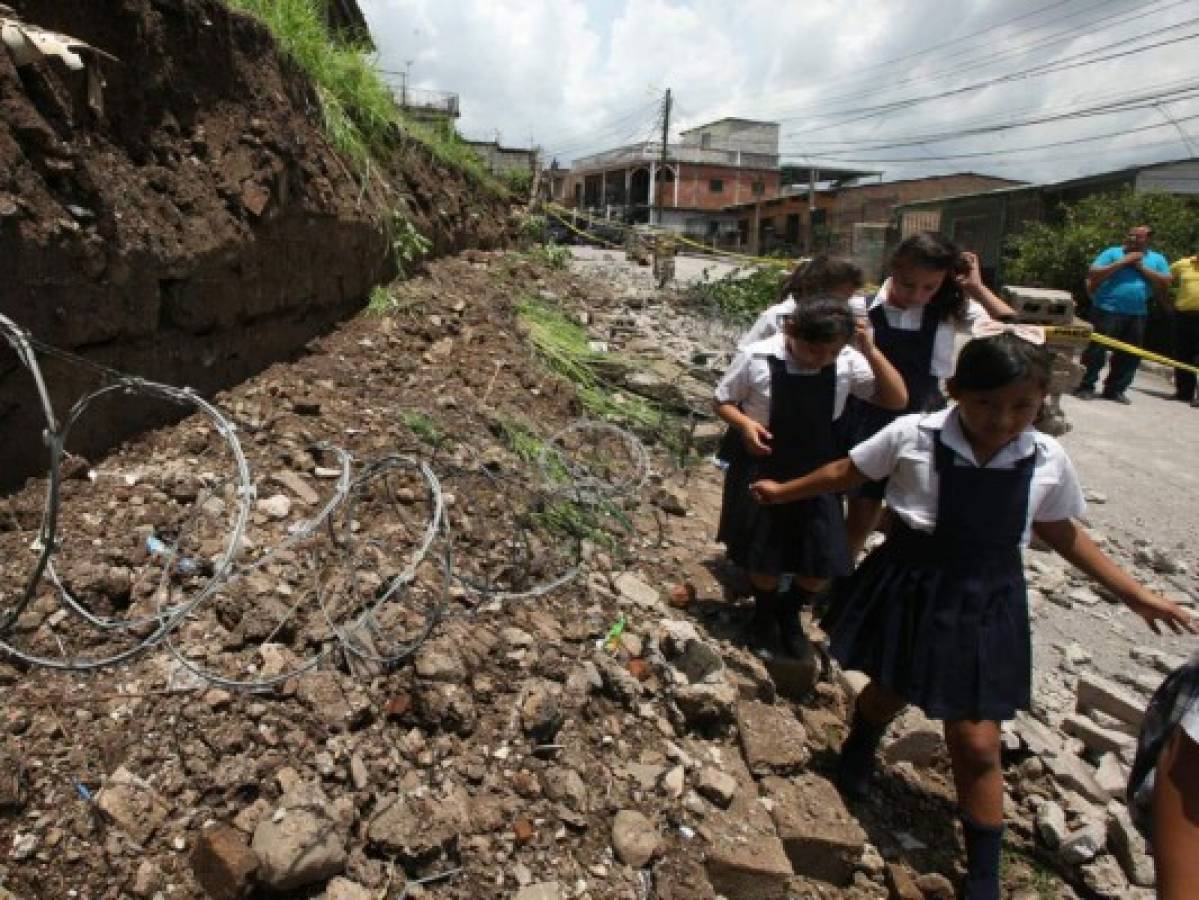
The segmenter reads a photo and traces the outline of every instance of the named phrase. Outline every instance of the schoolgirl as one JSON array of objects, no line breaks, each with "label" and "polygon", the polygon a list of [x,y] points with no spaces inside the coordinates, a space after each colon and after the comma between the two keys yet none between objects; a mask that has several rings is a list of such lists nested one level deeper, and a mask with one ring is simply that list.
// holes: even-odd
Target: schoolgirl
[{"label": "schoolgirl", "polygon": [[[867,317],[876,344],[903,376],[910,401],[900,414],[933,410],[944,404],[939,382],[952,374],[956,332],[968,332],[977,322],[1014,316],[1014,310],[983,284],[977,255],[961,252],[954,243],[933,232],[920,232],[901,241],[892,258],[889,279],[872,299],[851,302],[856,315]],[[856,560],[868,536],[878,523],[885,484],[868,484],[849,498],[847,506],[851,558]],[[846,449],[872,436],[899,415],[867,403],[851,403],[844,426]]]},{"label": "schoolgirl", "polygon": [[1029,707],[1031,696],[1030,632],[1021,551],[1032,532],[1068,560],[1110,590],[1151,625],[1194,632],[1195,624],[1179,607],[1145,588],[1116,566],[1074,521],[1085,509],[1075,470],[1059,443],[1031,427],[1048,390],[1050,363],[1042,329],[988,322],[962,352],[947,389],[957,405],[941,412],[903,416],[842,458],[791,482],[763,481],[751,485],[752,496],[772,509],[889,477],[885,497],[894,515],[886,539],[836,591],[825,622],[830,634],[830,653],[844,668],[865,672],[872,680],[859,697],[838,764],[838,781],[845,794],[856,798],[868,790],[876,749],[889,723],[906,704],[915,704],[929,717],[943,720],[957,788],[968,862],[966,896],[975,900],[998,900],[1004,785],[1000,761],[1000,722]]},{"label": "schoolgirl", "polygon": [[778,302],[766,309],[738,342],[738,349],[772,336],[780,331],[785,320],[794,313],[797,303],[804,298],[820,296],[833,297],[847,301],[863,286],[863,270],[850,260],[820,253],[807,262],[798,266],[780,288]]},{"label": "schoolgirl", "polygon": [[[754,478],[791,479],[820,467],[838,456],[833,427],[850,395],[871,400],[884,408],[899,409],[907,402],[901,377],[871,342],[863,326],[856,330],[853,317],[843,299],[811,298],[798,305],[780,333],[740,350],[715,392],[715,412],[740,435],[746,454],[746,464],[730,468],[726,480],[718,537],[727,546],[729,558],[748,573],[754,594],[755,610],[748,637],[753,649],[767,657],[781,652],[798,659],[808,650],[799,619],[799,608],[807,593],[821,590],[828,579],[847,573],[850,567],[841,505],[835,497],[821,497],[780,509],[766,509],[751,500],[747,487]],[[794,597],[777,597],[779,577],[785,573],[793,574]],[[847,346],[855,337],[857,349]]]}]

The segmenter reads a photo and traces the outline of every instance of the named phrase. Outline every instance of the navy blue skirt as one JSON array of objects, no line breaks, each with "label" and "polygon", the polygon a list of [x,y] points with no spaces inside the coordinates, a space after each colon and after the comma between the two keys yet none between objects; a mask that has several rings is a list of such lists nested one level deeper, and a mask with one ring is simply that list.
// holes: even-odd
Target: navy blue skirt
[{"label": "navy blue skirt", "polygon": [[869,555],[849,578],[839,581],[823,625],[830,635],[830,653],[844,669],[860,671],[923,711],[930,719],[1007,720],[1031,705],[1031,646],[1026,589],[1019,550],[990,553],[949,546],[943,541],[898,525],[886,542]]},{"label": "navy blue skirt", "polygon": [[734,563],[752,573],[774,576],[793,574],[815,578],[833,578],[848,574],[851,568],[841,497],[828,495],[786,504],[763,506],[755,501],[749,491],[749,485],[760,476],[752,458],[743,451],[726,470],[717,540],[725,544],[728,556]]}]

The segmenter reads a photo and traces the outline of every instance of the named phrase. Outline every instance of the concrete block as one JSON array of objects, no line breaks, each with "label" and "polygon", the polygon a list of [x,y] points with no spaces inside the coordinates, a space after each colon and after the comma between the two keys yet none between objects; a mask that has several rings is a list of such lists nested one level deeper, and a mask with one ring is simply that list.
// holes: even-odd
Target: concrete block
[{"label": "concrete block", "polygon": [[780,838],[796,874],[841,886],[849,885],[866,843],[866,834],[845,806],[837,789],[828,781],[810,772],[791,779],[770,776],[764,780],[762,786],[768,798],[773,801],[772,815]]}]

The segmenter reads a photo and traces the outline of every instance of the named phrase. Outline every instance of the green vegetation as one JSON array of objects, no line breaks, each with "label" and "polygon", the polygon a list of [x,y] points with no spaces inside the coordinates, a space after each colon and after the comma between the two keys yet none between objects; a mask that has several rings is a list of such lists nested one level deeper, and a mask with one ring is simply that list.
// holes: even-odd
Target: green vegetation
[{"label": "green vegetation", "polygon": [[[620,509],[608,501],[586,503],[571,499],[555,499],[541,505],[529,514],[532,524],[552,534],[564,538],[588,541],[617,554],[626,545],[626,536],[633,531],[633,524]],[[613,533],[618,530],[624,534]]]},{"label": "green vegetation", "polygon": [[1080,300],[1085,297],[1083,282],[1091,262],[1104,248],[1121,243],[1129,228],[1143,223],[1154,228],[1152,247],[1170,260],[1194,253],[1199,239],[1199,208],[1181,196],[1157,192],[1137,193],[1130,189],[1088,197],[1075,204],[1058,208],[1052,222],[1030,222],[1021,232],[1007,241],[1004,279],[1009,283],[1069,290]]},{"label": "green vegetation", "polygon": [[395,304],[395,300],[385,286],[377,285],[372,289],[367,308],[371,314],[380,315],[384,315],[393,311]]},{"label": "green vegetation", "polygon": [[549,237],[547,216],[539,214],[527,213],[521,216],[519,223],[519,230],[522,237],[530,242],[539,244],[547,242]]},{"label": "green vegetation", "polygon": [[398,272],[403,276],[407,274],[411,265],[429,252],[432,246],[431,241],[419,233],[411,222],[398,211],[393,214],[390,231],[392,249]]},{"label": "green vegetation", "polygon": [[764,310],[778,301],[778,293],[786,274],[775,267],[758,267],[748,270],[738,269],[716,280],[703,280],[690,289],[689,296],[691,303],[702,308],[710,316],[736,324],[749,324]]},{"label": "green vegetation", "polygon": [[229,6],[262,20],[276,39],[284,55],[294,61],[314,83],[320,99],[325,131],[334,145],[362,175],[368,171],[373,157],[378,157],[390,146],[397,117],[397,109],[390,90],[370,64],[364,48],[336,41],[330,34],[317,0],[228,0]]},{"label": "green vegetation", "polygon": [[646,398],[623,391],[610,383],[603,375],[603,369],[623,365],[619,357],[591,351],[586,330],[568,317],[558,308],[543,300],[527,297],[517,303],[518,317],[534,350],[550,369],[573,384],[580,402],[587,412],[599,418],[620,424],[648,437],[659,439],[672,449],[682,446],[685,437],[678,419]]},{"label": "green vegetation", "polygon": [[452,443],[447,436],[442,433],[428,415],[420,411],[412,410],[404,410],[399,413],[399,420],[420,440],[436,450]]},{"label": "green vegetation", "polygon": [[526,169],[512,169],[503,173],[500,180],[510,192],[518,198],[528,198],[532,187],[533,179],[533,171]]},{"label": "green vegetation", "polygon": [[420,145],[437,161],[460,172],[491,193],[504,197],[508,190],[489,174],[476,154],[453,130],[410,120],[401,113],[389,88],[370,62],[368,49],[338,40],[330,32],[323,17],[323,0],[226,0],[231,7],[260,19],[275,37],[283,54],[305,72],[317,89],[325,131],[332,145],[347,159],[361,179],[369,178],[373,167],[393,149],[401,132]]}]

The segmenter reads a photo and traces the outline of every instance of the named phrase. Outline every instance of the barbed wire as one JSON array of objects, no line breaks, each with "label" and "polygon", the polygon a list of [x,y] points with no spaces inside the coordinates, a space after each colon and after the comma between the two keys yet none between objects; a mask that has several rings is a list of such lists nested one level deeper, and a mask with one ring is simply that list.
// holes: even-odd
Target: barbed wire
[{"label": "barbed wire", "polygon": [[[337,654],[350,671],[375,673],[395,667],[413,655],[443,620],[498,604],[546,597],[580,577],[587,533],[538,535],[538,524],[550,508],[587,509],[586,522],[602,517],[643,488],[651,471],[648,451],[636,435],[613,424],[579,420],[545,441],[529,472],[500,474],[484,461],[438,473],[430,463],[402,452],[364,460],[327,441],[307,447],[314,460],[337,460],[327,498],[312,515],[290,524],[285,539],[245,560],[257,491],[252,470],[231,417],[193,391],[133,376],[33,338],[14,321],[0,314],[0,333],[33,381],[45,423],[43,435],[49,454],[45,496],[32,547],[38,553],[30,574],[8,608],[0,608],[0,652],[30,666],[82,673],[117,666],[153,648],[164,647],[177,670],[215,687],[262,692],[316,668]],[[200,465],[189,459],[190,474],[200,482],[187,513],[167,526],[151,525],[144,568],[152,608],[99,612],[70,583],[74,548],[63,535],[64,466],[68,438],[95,405],[125,400],[162,402],[187,410],[219,438],[214,444],[224,455],[225,474],[197,474]],[[445,482],[477,479],[476,500],[489,491],[503,563],[498,574],[471,574],[454,563],[454,511],[467,500],[446,495]],[[78,399],[60,424],[39,363],[39,353],[91,371],[104,383]],[[208,526],[204,511],[213,503],[225,518],[219,553],[189,555],[187,548]],[[280,578],[277,589],[291,604],[247,600],[251,582],[270,571]],[[247,633],[246,619],[274,608],[274,617],[251,638],[236,646],[235,632]],[[308,570],[301,589],[295,590],[276,573],[286,567]],[[463,530],[474,526],[465,512],[457,518]],[[57,601],[57,611],[47,613],[47,596]],[[309,617],[304,628],[296,627],[302,612]],[[69,620],[76,631],[58,631]],[[308,641],[299,654],[289,647]]]}]

